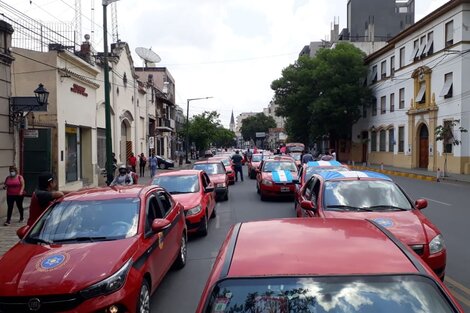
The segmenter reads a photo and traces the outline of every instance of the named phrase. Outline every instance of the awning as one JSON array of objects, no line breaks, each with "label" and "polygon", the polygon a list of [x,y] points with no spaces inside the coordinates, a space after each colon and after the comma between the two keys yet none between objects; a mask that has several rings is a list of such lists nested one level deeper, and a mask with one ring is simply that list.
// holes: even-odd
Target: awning
[{"label": "awning", "polygon": [[423,53],[427,55],[428,55],[430,51],[433,46],[433,38],[430,38],[426,46],[426,48]]},{"label": "awning", "polygon": [[415,102],[420,103],[422,102],[426,91],[426,84],[422,84],[420,89],[415,99]]},{"label": "awning", "polygon": [[417,57],[421,57],[423,55],[427,45],[425,44],[427,43],[422,43],[420,47],[417,54]]},{"label": "awning", "polygon": [[414,49],[411,55],[410,61],[413,61],[416,57],[419,49],[419,45],[416,45],[414,48]]},{"label": "awning", "polygon": [[453,85],[453,80],[451,79],[447,79],[449,80],[446,80],[442,90],[439,96],[441,97],[445,97],[448,96],[451,90]]}]

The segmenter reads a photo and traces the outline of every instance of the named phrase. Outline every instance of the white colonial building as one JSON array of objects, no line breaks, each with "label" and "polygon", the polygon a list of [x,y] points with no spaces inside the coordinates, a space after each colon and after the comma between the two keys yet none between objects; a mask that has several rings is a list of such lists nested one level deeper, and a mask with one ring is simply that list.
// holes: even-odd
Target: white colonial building
[{"label": "white colonial building", "polygon": [[[371,106],[363,109],[363,116],[353,128],[351,159],[358,162],[366,162],[409,168],[422,168],[434,171],[444,168],[444,161],[447,154],[447,171],[457,173],[470,173],[470,144],[469,135],[458,131],[459,126],[470,129],[470,60],[470,0],[452,0],[397,35],[383,48],[367,57],[366,62],[369,67],[367,82],[372,88],[375,98]],[[435,127],[459,120],[453,132],[455,138],[462,140],[462,145],[454,146],[448,141],[436,141]]]}]

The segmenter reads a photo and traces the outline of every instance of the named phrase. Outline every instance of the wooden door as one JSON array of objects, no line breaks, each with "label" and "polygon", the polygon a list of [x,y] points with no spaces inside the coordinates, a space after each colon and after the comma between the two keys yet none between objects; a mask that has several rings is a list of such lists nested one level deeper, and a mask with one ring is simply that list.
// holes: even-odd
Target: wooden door
[{"label": "wooden door", "polygon": [[423,125],[422,125],[420,129],[419,138],[419,168],[428,168],[429,158],[429,139],[427,126]]}]

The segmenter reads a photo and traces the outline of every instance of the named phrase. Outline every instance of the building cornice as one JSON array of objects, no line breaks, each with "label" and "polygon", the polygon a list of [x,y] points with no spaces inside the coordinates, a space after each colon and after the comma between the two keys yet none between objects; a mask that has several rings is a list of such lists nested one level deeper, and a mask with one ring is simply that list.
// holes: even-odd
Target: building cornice
[{"label": "building cornice", "polygon": [[99,69],[92,65],[86,62],[80,58],[71,53],[67,51],[60,51],[59,53],[58,51],[58,56],[62,59],[70,63],[71,63],[91,75],[96,76],[100,73]]},{"label": "building cornice", "polygon": [[101,86],[99,84],[84,76],[74,72],[66,68],[58,68],[59,74],[64,75],[64,77],[71,77],[95,89],[97,89]]}]

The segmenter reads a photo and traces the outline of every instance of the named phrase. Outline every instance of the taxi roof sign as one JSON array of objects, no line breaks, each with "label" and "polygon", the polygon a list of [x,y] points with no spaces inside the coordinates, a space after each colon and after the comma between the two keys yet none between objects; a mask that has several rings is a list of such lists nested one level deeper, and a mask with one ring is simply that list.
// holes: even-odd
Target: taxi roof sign
[{"label": "taxi roof sign", "polygon": [[346,178],[356,178],[359,180],[362,178],[372,178],[390,181],[392,181],[393,180],[389,177],[383,174],[375,172],[369,171],[343,171],[341,172],[337,171],[324,171],[326,172],[321,172],[317,175],[319,175],[325,179],[326,181],[331,180]]}]

